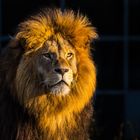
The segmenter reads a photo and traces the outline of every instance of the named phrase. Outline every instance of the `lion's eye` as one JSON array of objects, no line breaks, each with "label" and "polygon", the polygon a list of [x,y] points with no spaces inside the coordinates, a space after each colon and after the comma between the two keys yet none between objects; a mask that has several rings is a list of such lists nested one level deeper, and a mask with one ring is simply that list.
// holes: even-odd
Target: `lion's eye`
[{"label": "lion's eye", "polygon": [[42,54],[45,59],[51,60],[52,59],[52,55],[49,53],[44,53]]},{"label": "lion's eye", "polygon": [[67,58],[69,59],[73,57],[73,52],[72,54],[71,52],[67,54]]}]

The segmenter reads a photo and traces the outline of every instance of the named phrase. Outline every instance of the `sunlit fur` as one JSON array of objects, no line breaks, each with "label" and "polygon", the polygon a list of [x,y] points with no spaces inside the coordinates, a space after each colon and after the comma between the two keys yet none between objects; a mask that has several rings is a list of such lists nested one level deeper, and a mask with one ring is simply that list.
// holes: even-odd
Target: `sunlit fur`
[{"label": "sunlit fur", "polygon": [[75,46],[78,50],[78,47],[85,47],[86,43],[90,42],[92,39],[97,37],[94,27],[91,26],[91,24],[86,17],[79,14],[74,14],[74,12],[72,11],[64,11],[63,13],[59,10],[45,10],[36,15],[37,16],[32,16],[30,19],[24,22],[19,25],[19,31],[16,36],[17,39],[25,39],[26,41],[26,46],[24,46],[26,49],[31,51],[33,49],[35,50],[41,47],[44,42],[50,37],[55,34],[59,33]]},{"label": "sunlit fur", "polygon": [[[90,23],[86,17],[79,14],[76,14],[72,11],[64,11],[63,13],[59,10],[44,10],[36,15],[31,17],[26,21],[20,24],[16,35],[14,40],[21,45],[15,46],[11,45],[12,48],[18,48],[23,47],[23,51],[20,57],[20,59],[15,57],[15,61],[19,61],[15,65],[15,77],[10,79],[6,79],[2,82],[8,81],[12,86],[8,87],[12,89],[10,89],[11,94],[27,112],[31,116],[33,115],[35,118],[35,127],[39,130],[35,133],[39,133],[40,137],[39,139],[44,140],[88,140],[88,134],[79,134],[78,131],[80,128],[85,129],[83,123],[86,123],[82,119],[82,113],[86,107],[90,104],[92,98],[96,87],[96,72],[95,67],[90,55],[90,51],[91,47],[90,44],[93,39],[97,37],[95,30]],[[53,36],[57,41],[61,37],[66,40],[72,45],[74,49],[76,54],[77,66],[77,72],[72,86],[68,95],[64,96],[57,96],[47,93],[41,93],[37,96],[34,95],[39,91],[35,85],[36,80],[34,75],[36,71],[32,64],[33,64],[33,59],[30,57],[42,48],[45,41],[49,40]],[[18,89],[17,84],[21,82],[22,83]],[[9,67],[9,72],[14,67]],[[17,133],[17,139],[20,139],[20,137]],[[32,135],[29,139],[35,139]],[[31,98],[26,96],[32,94]],[[74,131],[78,133],[74,135]],[[88,117],[88,110],[87,115]]]}]

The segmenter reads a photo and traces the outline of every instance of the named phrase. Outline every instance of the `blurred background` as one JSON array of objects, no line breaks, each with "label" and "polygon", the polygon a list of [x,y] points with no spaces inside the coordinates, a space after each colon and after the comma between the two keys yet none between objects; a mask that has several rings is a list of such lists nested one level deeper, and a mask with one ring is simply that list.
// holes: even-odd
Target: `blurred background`
[{"label": "blurred background", "polygon": [[[94,104],[97,130],[96,130],[96,140],[140,140],[140,0],[0,0],[0,51],[5,45],[9,40],[9,36],[12,36],[18,24],[25,19],[30,15],[41,8],[48,7],[58,7],[62,9],[69,8],[78,11],[78,10],[85,15],[87,15],[92,23],[97,29],[99,35],[99,39],[93,42],[94,48],[92,54],[96,64],[97,70],[97,90],[95,96],[93,106]],[[95,140],[93,134],[92,139]]]}]

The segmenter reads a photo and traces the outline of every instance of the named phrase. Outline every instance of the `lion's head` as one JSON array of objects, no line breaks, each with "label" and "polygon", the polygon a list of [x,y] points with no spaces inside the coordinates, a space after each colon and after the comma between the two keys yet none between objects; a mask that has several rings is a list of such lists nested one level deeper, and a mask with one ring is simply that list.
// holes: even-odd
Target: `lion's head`
[{"label": "lion's head", "polygon": [[46,126],[53,120],[49,120],[49,119],[50,114],[55,116],[56,123],[61,121],[59,117],[59,121],[56,118],[57,114],[61,115],[69,120],[71,119],[70,114],[71,112],[76,113],[80,112],[84,107],[90,100],[93,95],[95,89],[96,83],[96,76],[95,67],[91,57],[90,50],[90,44],[93,39],[97,37],[95,30],[91,25],[87,18],[81,15],[75,14],[71,11],[66,11],[62,12],[59,10],[45,10],[36,15],[31,17],[26,21],[20,24],[16,35],[14,41],[18,42],[16,48],[21,48],[22,52],[20,58],[18,56],[18,62],[16,67],[15,76],[13,80],[14,86],[16,90],[16,96],[20,104],[29,111],[29,113],[36,115],[37,118],[42,119],[42,125],[44,125],[44,114],[47,115]]},{"label": "lion's head", "polygon": [[[76,51],[74,48],[68,41],[58,34],[59,35],[55,35],[55,39],[53,36],[49,39],[47,40],[43,43],[42,47],[33,53],[29,54],[25,54],[21,60],[21,63],[20,63],[17,71],[16,82],[17,87],[19,90],[26,87],[23,87],[23,83],[25,82],[25,86],[27,84],[26,90],[28,90],[29,85],[36,87],[40,91],[37,91],[38,93],[34,93],[37,94],[37,96],[39,92],[52,95],[57,96],[63,96],[69,94],[72,89],[72,87],[76,81],[77,69],[77,64]],[[33,90],[33,93],[28,93],[28,91],[24,92],[23,94],[29,94],[27,95],[23,95],[26,96],[33,96],[34,92]],[[23,81],[22,79],[24,78],[26,77],[28,78]],[[32,82],[29,84],[28,81]],[[30,67],[31,71],[27,69],[29,69]]]}]

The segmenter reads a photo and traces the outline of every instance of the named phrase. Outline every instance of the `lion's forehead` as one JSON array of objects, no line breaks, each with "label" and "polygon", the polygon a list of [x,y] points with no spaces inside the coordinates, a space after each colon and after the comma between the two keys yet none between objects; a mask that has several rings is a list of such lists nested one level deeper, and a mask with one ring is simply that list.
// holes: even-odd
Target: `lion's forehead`
[{"label": "lion's forehead", "polygon": [[56,37],[58,38],[52,39],[47,40],[44,44],[45,44],[45,48],[46,46],[48,50],[49,51],[53,53],[56,53],[56,55],[63,55],[68,52],[71,51],[75,52],[74,51],[74,50],[71,45],[68,41],[59,36]]},{"label": "lion's forehead", "polygon": [[[53,53],[56,53],[57,55],[58,52],[63,53],[61,52],[66,53],[68,53],[66,52],[72,51],[74,52],[75,50],[72,44],[66,39],[63,38],[61,34],[56,34],[51,36],[45,41],[40,42],[42,43],[37,42],[39,43],[33,45],[37,46],[34,48],[33,47],[29,49],[28,48],[25,52],[25,55],[27,55],[31,53],[33,53],[41,49],[42,51],[42,49],[44,50],[48,49],[47,50]],[[31,42],[29,44],[29,42],[24,46],[28,46]]]}]

